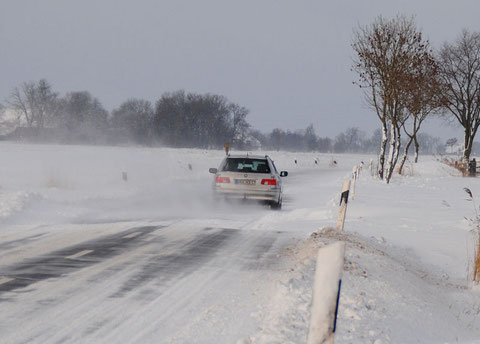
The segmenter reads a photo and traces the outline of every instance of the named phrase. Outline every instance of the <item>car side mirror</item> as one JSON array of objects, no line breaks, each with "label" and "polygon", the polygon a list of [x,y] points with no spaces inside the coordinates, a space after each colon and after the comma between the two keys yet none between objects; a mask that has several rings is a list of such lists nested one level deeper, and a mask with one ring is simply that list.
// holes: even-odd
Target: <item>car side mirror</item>
[{"label": "car side mirror", "polygon": [[216,174],[218,172],[217,168],[209,168],[209,172],[213,174]]},{"label": "car side mirror", "polygon": [[281,171],[280,173],[280,177],[284,177],[288,176],[288,172],[286,171]]}]

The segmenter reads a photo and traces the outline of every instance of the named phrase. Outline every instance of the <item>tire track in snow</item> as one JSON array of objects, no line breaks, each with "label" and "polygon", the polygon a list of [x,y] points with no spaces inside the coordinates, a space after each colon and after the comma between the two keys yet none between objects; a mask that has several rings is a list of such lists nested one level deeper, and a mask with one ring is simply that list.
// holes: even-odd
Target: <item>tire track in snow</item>
[{"label": "tire track in snow", "polygon": [[40,233],[33,235],[24,237],[24,238],[8,241],[7,241],[0,243],[0,251],[2,251],[13,248],[17,248],[18,246],[22,244],[34,242],[34,241],[38,240],[46,235],[46,233]]},{"label": "tire track in snow", "polygon": [[141,227],[133,228],[123,232],[97,239],[52,252],[37,258],[28,259],[20,263],[1,270],[0,275],[6,282],[0,284],[0,293],[27,287],[37,282],[47,279],[60,277],[72,272],[92,265],[100,262],[106,259],[120,254],[132,248],[134,243],[143,237],[159,229],[164,228],[164,226],[147,226]]},{"label": "tire track in snow", "polygon": [[[223,229],[204,228],[204,231],[196,235],[189,241],[180,245],[174,253],[164,255],[160,253],[152,257],[148,261],[142,268],[141,272],[133,276],[116,292],[110,296],[114,298],[122,297],[138,287],[143,286],[148,282],[154,280],[158,288],[165,287],[170,281],[180,279],[190,274],[210,260],[214,259],[216,253],[229,242],[238,237],[239,231],[235,229],[221,228]],[[149,294],[143,294],[143,298],[147,298]],[[159,293],[155,293],[156,297]]]}]

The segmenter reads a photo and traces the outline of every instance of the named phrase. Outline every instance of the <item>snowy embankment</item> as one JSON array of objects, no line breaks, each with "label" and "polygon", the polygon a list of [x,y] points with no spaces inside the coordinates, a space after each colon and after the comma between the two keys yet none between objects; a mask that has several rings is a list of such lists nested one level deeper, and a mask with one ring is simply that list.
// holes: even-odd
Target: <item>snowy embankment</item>
[{"label": "snowy embankment", "polygon": [[[480,180],[476,178],[461,178],[458,172],[427,157],[424,162],[410,166],[411,172],[409,176],[395,176],[390,186],[371,178],[365,170],[357,185],[355,201],[350,201],[344,233],[327,228],[313,235],[296,250],[296,254],[310,251],[312,261],[317,248],[339,240],[347,242],[345,267],[336,343],[480,343],[480,293],[471,290],[471,270],[475,237],[466,218],[472,218],[476,215],[472,204],[466,200],[463,188],[468,187],[480,197]],[[308,263],[301,270],[302,276],[311,276],[313,268]]]},{"label": "snowy embankment", "polygon": [[[309,308],[311,300],[316,254],[319,248],[340,240],[347,242],[345,268],[343,280],[335,343],[480,343],[480,293],[471,290],[471,270],[475,237],[466,218],[475,217],[474,207],[467,200],[463,188],[468,187],[480,197],[480,180],[476,178],[462,178],[457,171],[436,161],[433,157],[425,157],[424,162],[409,166],[409,176],[396,176],[389,186],[375,179],[365,169],[357,185],[355,200],[349,202],[344,233],[339,233],[331,228],[325,227],[302,242],[287,249],[286,253],[295,264],[290,267],[290,279],[284,282],[285,288],[278,291],[277,300],[293,305],[284,311],[282,319],[289,318],[291,322],[283,331],[278,331],[278,321],[251,338],[251,343],[289,342],[294,343],[292,328],[301,328],[298,322],[310,320]],[[339,192],[328,204],[332,210],[336,208],[340,197]]]},{"label": "snowy embankment", "polygon": [[[12,264],[24,255],[34,256],[87,239],[148,223],[171,223],[171,235],[175,238],[187,228],[229,228],[247,233],[268,233],[265,238],[281,233],[291,237],[292,244],[278,252],[271,271],[234,271],[226,274],[230,282],[218,279],[218,289],[202,290],[194,278],[181,281],[182,290],[191,288],[199,294],[184,295],[198,311],[191,322],[187,322],[192,310],[186,306],[171,316],[184,322],[180,329],[150,329],[153,334],[129,331],[129,327],[99,333],[97,342],[118,341],[133,342],[133,338],[144,338],[145,342],[192,343],[230,342],[247,343],[306,343],[309,324],[312,290],[318,248],[339,240],[347,241],[346,259],[336,336],[336,343],[473,343],[480,338],[480,294],[470,291],[467,275],[473,252],[472,234],[466,217],[474,217],[473,205],[465,200],[464,187],[470,188],[476,196],[480,196],[480,179],[462,178],[452,169],[426,156],[420,164],[409,166],[409,176],[395,176],[389,185],[372,178],[365,168],[357,182],[355,200],[349,202],[344,232],[340,234],[328,229],[336,224],[340,191],[343,181],[349,178],[353,166],[363,159],[367,166],[371,157],[348,155],[303,154],[270,152],[278,167],[291,173],[285,180],[284,210],[277,212],[258,206],[213,204],[209,198],[211,178],[207,168],[217,167],[224,154],[220,151],[178,149],[29,145],[0,143],[2,162],[0,166],[0,241],[11,244],[20,239],[41,237],[42,247],[28,241],[24,250],[3,251],[2,266]],[[121,314],[119,306],[128,302],[128,313],[150,315],[156,320],[164,316],[162,309],[149,308],[147,313],[125,300],[118,305],[107,299],[111,307],[111,317]],[[45,296],[40,287],[35,292],[20,294],[24,299],[18,304],[8,303],[14,313],[23,305],[36,305]],[[80,330],[102,316],[92,311],[91,318],[75,323]],[[227,271],[220,265],[207,268],[215,276]],[[246,235],[245,243],[263,235]],[[227,262],[232,251],[218,257]],[[39,326],[34,318],[31,324],[32,330]],[[234,269],[239,262],[234,261],[227,265]],[[76,300],[68,296],[74,310]],[[79,274],[95,273],[93,268]],[[241,283],[235,280],[235,275],[241,276]],[[135,323],[141,331],[143,323]]]}]

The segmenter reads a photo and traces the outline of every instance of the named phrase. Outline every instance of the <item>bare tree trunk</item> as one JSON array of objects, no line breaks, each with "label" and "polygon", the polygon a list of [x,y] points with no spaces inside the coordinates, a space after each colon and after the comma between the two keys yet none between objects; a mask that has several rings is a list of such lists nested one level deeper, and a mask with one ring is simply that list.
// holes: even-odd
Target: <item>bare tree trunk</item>
[{"label": "bare tree trunk", "polygon": [[393,174],[393,171],[398,161],[399,156],[400,152],[401,144],[401,127],[397,125],[395,126],[397,135],[396,136],[396,144],[394,158],[391,174]]},{"label": "bare tree trunk", "polygon": [[379,156],[378,171],[378,175],[380,179],[383,179],[384,175],[385,158],[387,141],[388,141],[387,125],[385,121],[382,121],[382,139],[381,143]]},{"label": "bare tree trunk", "polygon": [[400,162],[399,170],[399,174],[401,174],[405,163],[407,158],[409,149],[413,141],[413,137],[410,137],[409,140],[406,145],[404,151],[402,158]]},{"label": "bare tree trunk", "polygon": [[389,150],[387,165],[385,170],[384,179],[388,185],[389,182],[391,177],[391,173],[390,172],[393,167],[394,160],[395,156],[395,152],[397,137],[397,132],[394,124],[392,122],[390,125],[390,134],[391,132]]},{"label": "bare tree trunk", "polygon": [[464,151],[463,158],[465,162],[468,162],[470,158],[471,153],[473,144],[473,137],[469,129],[466,129],[465,131],[464,146]]},{"label": "bare tree trunk", "polygon": [[415,153],[415,157],[414,162],[417,163],[418,163],[419,151],[419,143],[418,143],[416,135],[414,137]]},{"label": "bare tree trunk", "polygon": [[394,137],[394,147],[393,156],[391,157],[391,161],[389,164],[388,174],[387,179],[387,184],[390,181],[394,171],[396,164],[398,161],[399,153],[400,155],[401,142],[400,127],[396,125],[392,124],[392,130],[395,134]]}]

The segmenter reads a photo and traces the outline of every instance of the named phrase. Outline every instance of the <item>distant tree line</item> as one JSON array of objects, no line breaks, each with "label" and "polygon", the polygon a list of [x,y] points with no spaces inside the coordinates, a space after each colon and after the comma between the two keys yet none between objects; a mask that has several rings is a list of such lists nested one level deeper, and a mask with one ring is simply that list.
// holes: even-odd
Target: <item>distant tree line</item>
[{"label": "distant tree line", "polygon": [[18,128],[8,136],[17,139],[45,141],[76,142],[101,142],[109,126],[108,112],[104,109],[99,100],[86,91],[78,92],[71,92],[62,97],[52,90],[51,86],[44,78],[36,82],[26,82],[14,89],[11,95],[7,100],[7,106],[15,112],[15,117],[7,119],[16,123]]},{"label": "distant tree line", "polygon": [[198,94],[179,91],[162,95],[153,107],[148,100],[136,99],[128,99],[110,113],[104,108],[99,100],[86,91],[68,93],[61,98],[48,81],[42,79],[37,82],[26,82],[15,88],[7,101],[7,107],[15,111],[16,117],[5,119],[5,108],[0,108],[0,125],[18,127],[7,138],[43,141],[53,141],[69,143],[100,143],[117,144],[130,142],[149,145],[158,144],[175,147],[219,148],[227,142],[240,149],[248,146],[250,125],[246,120],[249,111],[244,107],[231,102],[224,96],[212,94]]},{"label": "distant tree line", "polygon": [[[380,129],[376,129],[369,137],[365,132],[356,127],[350,127],[333,138],[317,136],[314,131],[313,125],[309,125],[306,129],[294,131],[286,131],[277,128],[266,134],[258,131],[252,131],[252,135],[262,148],[272,150],[302,151],[309,152],[338,153],[377,153],[379,145],[382,139],[382,133]],[[441,154],[445,153],[445,145],[440,138],[424,133],[420,133],[417,137],[419,144],[421,153],[426,154]]]},{"label": "distant tree line", "polygon": [[152,129],[154,137],[162,143],[177,147],[185,147],[214,148],[223,147],[225,141],[240,149],[245,147],[248,143],[248,133],[250,126],[246,120],[249,111],[244,107],[228,101],[224,96],[209,94],[202,94],[186,93],[182,90],[172,93],[166,93],[157,101],[152,120]]},{"label": "distant tree line", "polygon": [[[375,130],[371,136],[367,137],[366,133],[355,127],[348,128],[334,137],[321,137],[316,134],[312,124],[301,130],[292,131],[275,128],[269,133],[263,133],[253,128],[247,121],[248,109],[232,102],[222,95],[188,93],[182,90],[163,94],[153,106],[149,101],[140,99],[128,99],[110,113],[104,108],[99,100],[87,91],[68,92],[63,97],[53,90],[51,84],[44,79],[37,82],[26,82],[15,88],[7,101],[7,106],[0,105],[0,126],[10,133],[2,137],[10,139],[45,142],[103,144],[122,144],[159,145],[177,147],[222,148],[225,142],[229,142],[233,149],[244,150],[253,150],[258,149],[339,153],[376,153],[382,140],[382,133],[380,129]],[[440,153],[445,150],[439,139],[425,134],[418,134],[417,139],[422,152],[428,154]],[[16,116],[8,118],[4,117],[6,108],[15,110]]]}]

